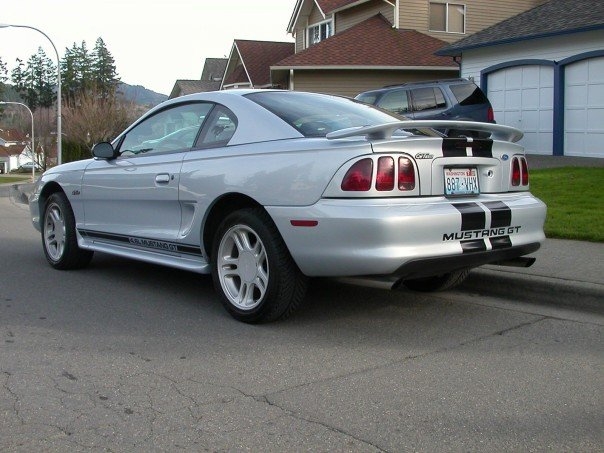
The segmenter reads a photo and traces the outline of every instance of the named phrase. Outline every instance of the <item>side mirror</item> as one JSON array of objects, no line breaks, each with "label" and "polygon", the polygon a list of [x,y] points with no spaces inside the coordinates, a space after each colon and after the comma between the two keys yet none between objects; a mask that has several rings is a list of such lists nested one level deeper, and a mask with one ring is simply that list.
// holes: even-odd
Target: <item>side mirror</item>
[{"label": "side mirror", "polygon": [[119,154],[113,147],[110,142],[99,142],[93,146],[92,150],[92,154],[95,158],[111,160],[117,158]]}]

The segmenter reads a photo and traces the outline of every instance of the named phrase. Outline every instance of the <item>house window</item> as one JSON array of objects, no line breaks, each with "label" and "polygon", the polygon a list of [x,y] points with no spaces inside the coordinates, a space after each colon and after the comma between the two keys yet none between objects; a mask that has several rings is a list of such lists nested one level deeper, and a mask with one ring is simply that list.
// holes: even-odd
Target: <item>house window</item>
[{"label": "house window", "polygon": [[465,5],[456,3],[430,2],[430,31],[436,31],[454,33],[465,33],[465,23],[466,9]]},{"label": "house window", "polygon": [[308,47],[321,41],[333,35],[333,31],[332,22],[328,21],[308,27]]}]

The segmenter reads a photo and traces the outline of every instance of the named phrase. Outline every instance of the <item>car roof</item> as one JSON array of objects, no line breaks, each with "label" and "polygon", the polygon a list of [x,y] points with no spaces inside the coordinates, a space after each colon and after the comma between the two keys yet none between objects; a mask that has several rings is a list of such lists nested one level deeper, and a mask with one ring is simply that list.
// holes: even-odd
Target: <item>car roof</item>
[{"label": "car roof", "polygon": [[473,84],[474,82],[464,78],[456,78],[452,79],[447,79],[433,80],[419,81],[407,82],[398,84],[388,85],[381,88],[370,90],[365,91],[359,94],[379,93],[383,92],[390,91],[397,88],[412,87],[425,86],[429,86],[445,84]]}]

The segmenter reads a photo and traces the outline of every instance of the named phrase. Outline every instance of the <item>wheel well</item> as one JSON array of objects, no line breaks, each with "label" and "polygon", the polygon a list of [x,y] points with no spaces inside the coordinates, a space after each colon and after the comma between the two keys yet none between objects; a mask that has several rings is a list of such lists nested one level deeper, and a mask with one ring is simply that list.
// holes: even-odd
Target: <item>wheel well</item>
[{"label": "wheel well", "polygon": [[38,201],[40,209],[40,213],[42,213],[43,208],[46,203],[46,201],[53,193],[60,192],[64,192],[62,187],[58,183],[54,182],[50,182],[45,185],[40,194]]},{"label": "wheel well", "polygon": [[237,193],[233,193],[224,195],[213,204],[208,213],[204,222],[203,235],[202,239],[204,248],[208,257],[210,256],[212,248],[212,242],[219,225],[227,215],[235,211],[246,208],[258,207],[262,207],[258,202],[245,195]]}]

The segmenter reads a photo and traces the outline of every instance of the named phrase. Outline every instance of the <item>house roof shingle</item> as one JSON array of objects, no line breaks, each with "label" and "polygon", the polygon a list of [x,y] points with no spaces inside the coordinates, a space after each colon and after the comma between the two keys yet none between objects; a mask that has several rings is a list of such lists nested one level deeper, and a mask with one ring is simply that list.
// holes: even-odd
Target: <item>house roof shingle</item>
[{"label": "house roof shingle", "polygon": [[219,90],[221,82],[219,81],[188,80],[177,80],[174,86],[170,95],[170,98],[196,93]]},{"label": "house roof shingle", "polygon": [[[261,87],[270,85],[271,81],[270,67],[275,63],[295,53],[295,44],[287,42],[259,41],[241,40],[234,40],[234,46],[238,52],[247,74],[246,76],[254,87]],[[243,80],[235,80],[243,75],[237,69],[230,74],[225,78],[224,85],[245,81]]]},{"label": "house roof shingle", "polygon": [[438,50],[436,55],[459,55],[463,51],[470,49],[550,36],[604,28],[604,1],[582,0],[552,0],[548,2],[503,21]]},{"label": "house roof shingle", "polygon": [[201,81],[207,81],[220,82],[223,78],[226,67],[228,60],[227,58],[206,58],[204,64],[201,77]]},{"label": "house roof shingle", "polygon": [[390,23],[383,15],[379,14],[366,20],[307,49],[273,64],[272,69],[287,69],[313,66],[324,67],[414,67],[457,68],[448,57],[437,56],[433,53],[444,46],[445,42],[413,30],[394,29]]}]

